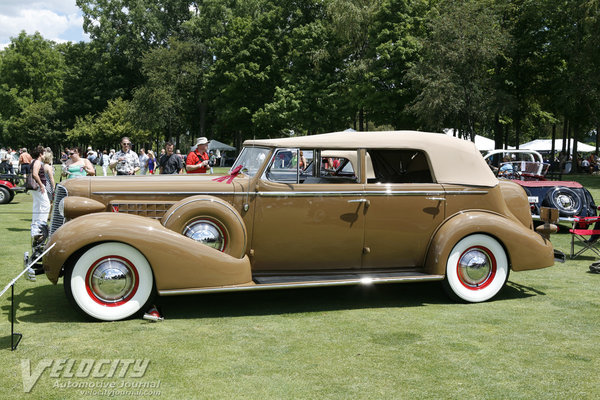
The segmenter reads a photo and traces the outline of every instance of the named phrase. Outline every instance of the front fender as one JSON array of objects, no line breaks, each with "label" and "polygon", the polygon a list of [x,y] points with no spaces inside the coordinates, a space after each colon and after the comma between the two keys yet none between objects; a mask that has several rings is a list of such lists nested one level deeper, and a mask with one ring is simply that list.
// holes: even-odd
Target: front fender
[{"label": "front fender", "polygon": [[516,271],[544,268],[554,265],[554,252],[551,242],[532,230],[517,222],[500,215],[483,211],[469,211],[456,214],[445,222],[437,231],[428,248],[425,266],[427,272],[433,274],[445,274],[447,259],[452,249],[459,240],[471,234],[478,233],[487,234],[499,240],[506,250],[512,269]]},{"label": "front fender", "polygon": [[233,257],[195,241],[164,227],[157,221],[149,218],[133,215],[106,212],[84,215],[68,222],[58,229],[50,238],[47,247],[56,242],[55,247],[46,254],[43,260],[45,273],[51,282],[57,283],[61,269],[67,260],[77,251],[94,244],[111,241],[122,242],[133,246],[145,256],[152,268],[158,290],[183,289],[248,284],[252,281],[250,261],[246,255],[241,259]]}]

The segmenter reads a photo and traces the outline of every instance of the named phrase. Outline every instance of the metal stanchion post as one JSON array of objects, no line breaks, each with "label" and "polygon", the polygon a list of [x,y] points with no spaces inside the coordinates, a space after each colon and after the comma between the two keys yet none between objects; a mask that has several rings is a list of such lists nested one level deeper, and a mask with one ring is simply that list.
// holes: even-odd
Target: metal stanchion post
[{"label": "metal stanchion post", "polygon": [[[14,301],[14,286],[17,280],[28,271],[29,268],[40,260],[47,253],[57,244],[54,243],[49,247],[33,261],[25,266],[25,268],[8,284],[0,292],[0,297],[7,292],[9,287],[11,288],[11,351],[14,351],[17,347],[22,338],[22,333],[14,333],[14,322],[15,318]],[[14,338],[18,336],[18,340],[14,344]]]},{"label": "metal stanchion post", "polygon": [[[14,330],[15,311],[14,308],[14,282],[11,286],[11,351],[14,351],[17,347],[21,340],[23,335],[20,333],[15,333]],[[18,339],[15,344],[14,340],[16,336]]]}]

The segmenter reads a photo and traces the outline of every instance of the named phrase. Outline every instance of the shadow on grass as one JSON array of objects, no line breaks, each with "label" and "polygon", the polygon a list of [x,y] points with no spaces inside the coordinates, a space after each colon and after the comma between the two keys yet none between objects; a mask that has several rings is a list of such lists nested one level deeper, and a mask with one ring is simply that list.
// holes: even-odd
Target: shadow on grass
[{"label": "shadow on grass", "polygon": [[0,349],[11,349],[11,336],[10,334],[5,336],[0,336]]},{"label": "shadow on grass", "polygon": [[525,298],[541,295],[541,296],[545,296],[545,293],[541,291],[534,288],[516,283],[517,282],[508,281],[505,287],[493,300],[505,300]]},{"label": "shadow on grass", "polygon": [[[69,303],[64,293],[62,284],[58,285],[47,284],[45,285],[26,288],[15,294],[14,304],[15,310],[15,327],[20,321],[31,323],[62,322],[72,322],[81,321],[82,317],[77,313]],[[11,312],[11,306],[10,301],[2,307],[2,314],[10,324]]]},{"label": "shadow on grass", "polygon": [[14,232],[19,232],[30,231],[30,228],[6,228],[7,231]]},{"label": "shadow on grass", "polygon": [[[419,307],[431,304],[455,304],[445,295],[440,282],[412,283],[365,286],[289,289],[273,291],[227,293],[165,297],[161,297],[156,300],[165,318],[174,319],[213,317],[225,317],[303,313],[373,308],[408,307]],[[545,294],[532,288],[510,282],[496,298],[495,301],[523,298]]]},{"label": "shadow on grass", "polygon": [[[389,284],[385,285],[287,289],[249,292],[200,294],[194,295],[158,297],[155,300],[166,319],[205,318],[247,316],[256,316],[350,310],[356,309],[420,307],[432,304],[456,304],[445,295],[440,282]],[[69,304],[61,284],[55,285],[48,284],[24,289],[15,296],[16,327],[20,321],[30,323],[69,323],[87,321]],[[493,301],[502,301],[544,295],[541,291],[509,281],[505,288]],[[10,322],[10,303],[1,308],[6,320]]]}]

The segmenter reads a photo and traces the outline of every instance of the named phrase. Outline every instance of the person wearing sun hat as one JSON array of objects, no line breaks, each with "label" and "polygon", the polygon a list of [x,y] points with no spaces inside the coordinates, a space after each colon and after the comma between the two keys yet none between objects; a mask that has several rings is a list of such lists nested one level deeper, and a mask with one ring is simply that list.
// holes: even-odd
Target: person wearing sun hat
[{"label": "person wearing sun hat", "polygon": [[210,164],[208,151],[208,146],[209,140],[205,137],[199,137],[196,142],[196,149],[190,152],[187,157],[186,162],[186,169],[187,173],[206,173],[210,168]]}]

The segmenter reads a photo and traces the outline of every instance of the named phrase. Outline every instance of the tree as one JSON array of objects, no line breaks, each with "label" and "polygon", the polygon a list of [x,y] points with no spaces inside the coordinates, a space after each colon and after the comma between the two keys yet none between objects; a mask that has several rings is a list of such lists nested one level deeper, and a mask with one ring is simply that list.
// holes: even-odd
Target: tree
[{"label": "tree", "polygon": [[204,83],[205,65],[207,60],[211,59],[207,53],[204,45],[193,40],[183,41],[172,38],[168,47],[155,49],[145,55],[142,70],[146,79],[146,83],[138,88],[134,93],[132,104],[135,111],[133,117],[140,125],[153,132],[156,139],[163,136],[167,141],[174,137],[179,148],[179,139],[183,133],[189,132],[196,136],[204,136],[205,129],[204,118],[205,108]]},{"label": "tree", "polygon": [[20,144],[30,147],[41,143],[47,145],[60,140],[59,124],[56,120],[56,116],[63,104],[63,92],[65,65],[62,55],[56,48],[54,43],[45,39],[38,33],[27,35],[23,30],[17,38],[12,38],[8,47],[0,53],[1,58],[0,69],[0,119],[4,128],[2,140],[7,143]]},{"label": "tree", "polygon": [[413,115],[407,112],[407,107],[413,100],[416,95],[414,87],[410,85],[407,76],[409,68],[419,60],[421,48],[420,38],[425,37],[425,19],[429,6],[428,2],[419,0],[387,0],[383,2],[370,29],[372,40],[371,49],[369,56],[372,60],[370,71],[372,91],[366,99],[367,106],[371,120],[382,125],[391,125],[397,128],[413,128],[417,126]]},{"label": "tree", "polygon": [[432,9],[428,24],[429,34],[422,41],[422,58],[410,69],[409,76],[419,93],[410,109],[420,118],[423,127],[427,129],[440,130],[447,127],[456,127],[470,138],[474,139],[476,129],[489,120],[493,86],[490,78],[494,63],[502,52],[507,40],[506,34],[501,28],[499,18],[492,3],[470,0],[442,1],[437,8]]},{"label": "tree", "polygon": [[131,111],[129,102],[119,98],[114,100],[109,101],[105,110],[95,116],[89,114],[84,117],[78,117],[74,127],[66,132],[69,144],[90,145],[96,148],[107,148],[116,146],[124,135],[129,137],[133,143],[142,143],[147,142],[150,138],[150,132],[146,130],[140,129],[131,121],[130,116]]},{"label": "tree", "polygon": [[169,38],[181,31],[181,24],[192,16],[189,6],[197,2],[192,1],[170,0],[76,0],[77,5],[82,9],[84,20],[84,31],[89,34],[95,44],[101,47],[106,54],[110,56],[111,69],[119,75],[118,80],[122,82],[126,97],[130,96],[134,88],[143,82],[141,71],[142,58],[144,53],[154,48],[166,45]]}]

